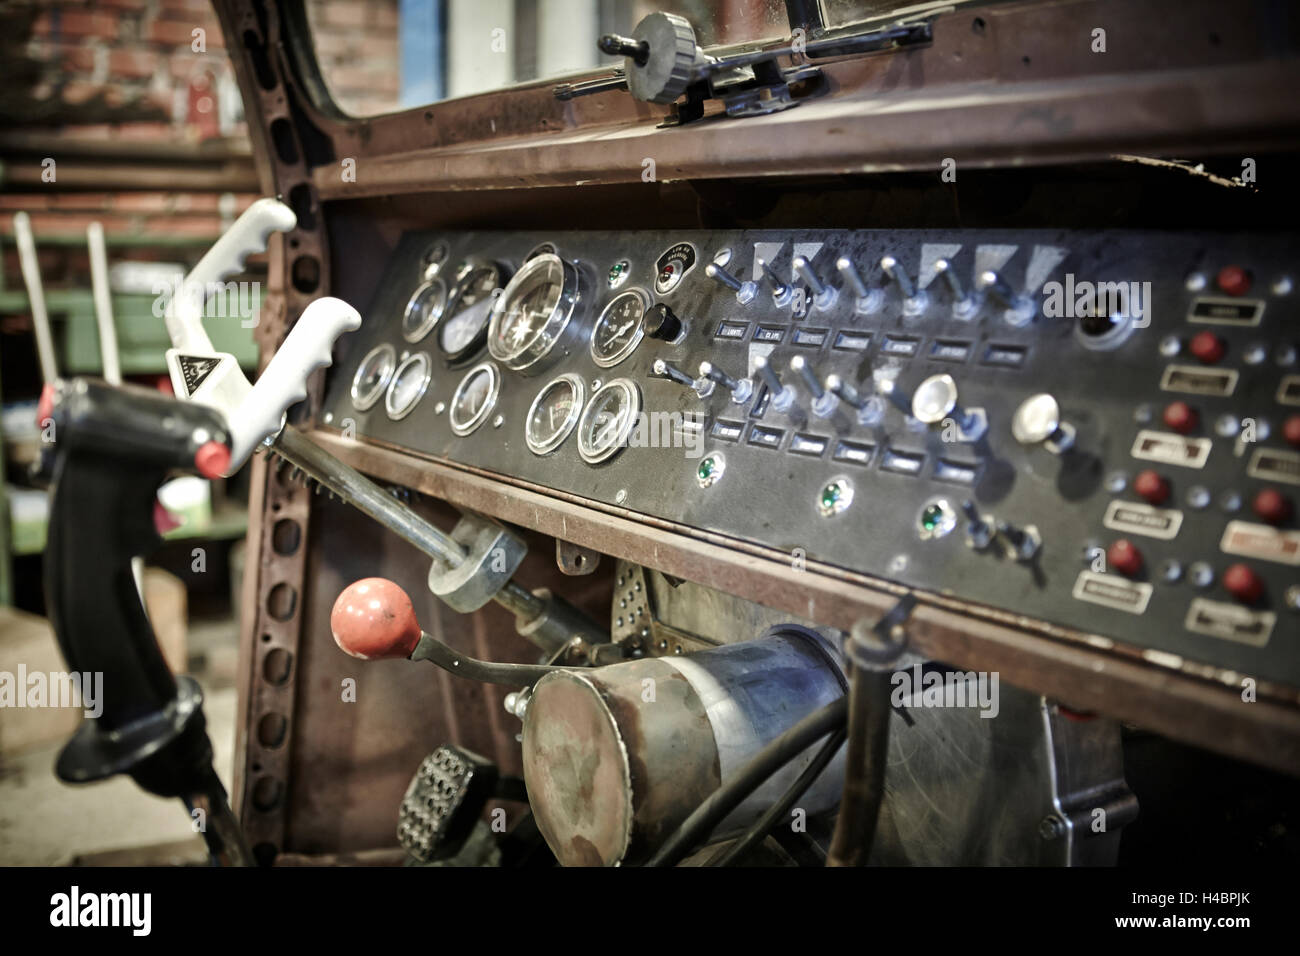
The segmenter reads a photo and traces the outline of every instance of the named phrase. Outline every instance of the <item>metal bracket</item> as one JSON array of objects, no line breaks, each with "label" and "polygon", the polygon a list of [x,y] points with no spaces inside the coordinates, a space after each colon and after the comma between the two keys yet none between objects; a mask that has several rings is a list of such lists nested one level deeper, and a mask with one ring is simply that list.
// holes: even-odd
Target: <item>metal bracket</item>
[{"label": "metal bracket", "polygon": [[427,581],[429,589],[455,611],[469,613],[483,607],[512,577],[527,553],[527,546],[523,539],[505,526],[484,517],[466,513],[452,530],[450,537],[466,550],[465,561],[453,568],[436,559],[431,565]]},{"label": "metal bracket", "polygon": [[573,576],[584,576],[594,573],[598,568],[601,558],[601,553],[557,538],[556,543],[556,560],[558,568],[563,574]]},{"label": "metal bracket", "polygon": [[917,600],[915,594],[909,593],[899,599],[896,604],[873,624],[861,619],[855,624],[845,642],[845,655],[855,667],[873,671],[890,671],[908,647],[908,640],[904,625],[916,606]]}]

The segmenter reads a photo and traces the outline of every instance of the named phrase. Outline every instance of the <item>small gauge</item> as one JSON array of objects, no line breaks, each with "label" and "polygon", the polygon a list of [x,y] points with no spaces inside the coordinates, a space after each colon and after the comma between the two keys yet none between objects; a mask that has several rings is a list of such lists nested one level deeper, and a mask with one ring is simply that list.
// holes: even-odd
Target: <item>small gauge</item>
[{"label": "small gauge", "polygon": [[644,335],[643,320],[650,303],[649,295],[638,289],[630,289],[616,297],[608,304],[596,322],[591,335],[590,348],[592,359],[598,366],[609,368],[627,359],[637,347]]},{"label": "small gauge", "polygon": [[427,353],[420,352],[408,356],[397,368],[393,375],[385,397],[385,409],[391,420],[402,420],[415,408],[427,389],[431,375],[431,361]]},{"label": "small gauge", "polygon": [[446,283],[441,279],[435,277],[421,284],[411,296],[407,303],[403,317],[402,328],[403,337],[409,342],[414,343],[421,341],[440,319],[446,307],[448,294]]},{"label": "small gauge", "polygon": [[581,413],[585,390],[583,379],[576,374],[566,374],[558,377],[545,385],[538,393],[529,409],[525,424],[525,436],[529,448],[536,455],[546,455],[558,448],[573,430]]},{"label": "small gauge", "polygon": [[466,361],[481,350],[486,341],[494,296],[504,284],[506,277],[501,267],[494,263],[473,263],[463,269],[450,294],[443,318],[437,328],[437,339],[440,350],[452,366]]},{"label": "small gauge", "polygon": [[458,435],[465,436],[476,430],[488,416],[496,404],[500,389],[500,376],[496,366],[490,362],[484,362],[471,369],[457,386],[449,406],[449,420],[452,430]]},{"label": "small gauge", "polygon": [[526,262],[494,301],[488,330],[488,348],[491,356],[513,370],[521,371],[539,363],[579,324],[571,321],[583,299],[578,269],[551,253],[542,253]]},{"label": "small gauge", "polygon": [[386,343],[375,347],[363,358],[354,375],[351,387],[351,397],[355,410],[366,411],[375,404],[388,386],[397,364],[396,352],[392,345]]},{"label": "small gauge", "polygon": [[641,395],[638,387],[631,379],[619,378],[609,382],[594,393],[584,409],[578,428],[579,452],[584,461],[594,464],[609,460],[622,449],[636,425],[641,405]]}]

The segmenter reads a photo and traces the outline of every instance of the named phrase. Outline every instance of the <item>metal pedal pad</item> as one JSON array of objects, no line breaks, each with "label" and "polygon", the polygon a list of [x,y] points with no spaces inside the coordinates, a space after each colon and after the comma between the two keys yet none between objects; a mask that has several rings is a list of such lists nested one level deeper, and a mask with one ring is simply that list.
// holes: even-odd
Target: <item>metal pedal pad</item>
[{"label": "metal pedal pad", "polygon": [[498,768],[486,759],[459,747],[443,745],[424,759],[413,777],[400,806],[397,834],[400,844],[418,862],[427,863],[455,855],[467,840],[486,801],[495,791],[498,780]]}]

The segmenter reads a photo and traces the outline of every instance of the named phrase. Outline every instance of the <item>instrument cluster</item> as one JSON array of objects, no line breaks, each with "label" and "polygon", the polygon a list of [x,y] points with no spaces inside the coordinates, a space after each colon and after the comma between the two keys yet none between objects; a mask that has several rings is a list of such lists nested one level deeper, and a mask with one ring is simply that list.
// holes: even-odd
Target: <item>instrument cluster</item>
[{"label": "instrument cluster", "polygon": [[1299,686],[1300,537],[1294,504],[1300,479],[1300,332],[1295,323],[1295,244],[1286,238],[1184,233],[1032,231],[719,230],[690,232],[414,233],[404,236],[362,325],[329,380],[323,423],[367,442],[495,473],[538,489],[764,545],[799,560],[813,559],[1115,639],[1145,651]]}]

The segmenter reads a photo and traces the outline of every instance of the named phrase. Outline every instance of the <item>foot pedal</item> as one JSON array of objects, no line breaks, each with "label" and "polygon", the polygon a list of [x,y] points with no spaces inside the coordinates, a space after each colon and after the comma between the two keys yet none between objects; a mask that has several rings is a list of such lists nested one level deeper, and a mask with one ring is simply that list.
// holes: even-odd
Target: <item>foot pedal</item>
[{"label": "foot pedal", "polygon": [[486,759],[459,747],[444,745],[425,758],[413,778],[401,803],[397,833],[400,844],[418,862],[427,863],[453,856],[461,850],[471,833],[484,805],[497,789],[499,775],[497,767]]}]

